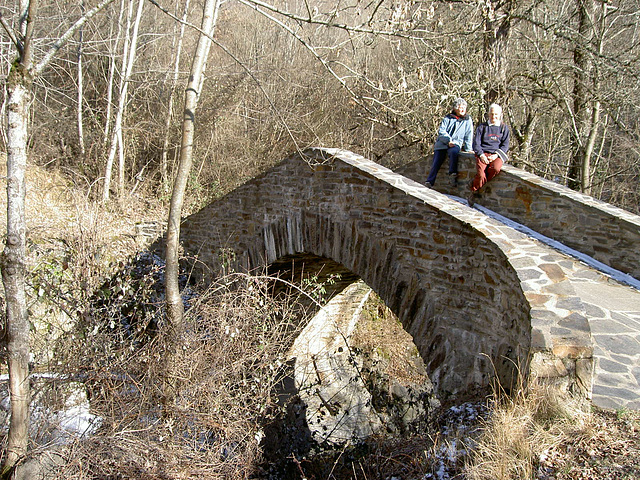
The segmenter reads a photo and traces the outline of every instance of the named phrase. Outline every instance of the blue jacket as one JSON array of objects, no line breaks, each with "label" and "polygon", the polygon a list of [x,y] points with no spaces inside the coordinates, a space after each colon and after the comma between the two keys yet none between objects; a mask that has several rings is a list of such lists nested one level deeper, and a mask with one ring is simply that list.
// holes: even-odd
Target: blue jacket
[{"label": "blue jacket", "polygon": [[441,150],[449,148],[449,142],[452,142],[460,147],[464,151],[470,151],[472,146],[473,128],[473,123],[471,117],[467,115],[463,117],[458,117],[451,112],[443,119],[438,131],[438,136],[434,145],[434,150]]}]

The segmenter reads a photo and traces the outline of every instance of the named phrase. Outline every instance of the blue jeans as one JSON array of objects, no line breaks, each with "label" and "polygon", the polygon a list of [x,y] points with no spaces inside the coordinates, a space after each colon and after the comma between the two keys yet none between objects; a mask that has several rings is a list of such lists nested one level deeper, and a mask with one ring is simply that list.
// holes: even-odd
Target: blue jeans
[{"label": "blue jeans", "polygon": [[458,159],[460,150],[460,146],[454,146],[444,150],[435,150],[434,152],[433,163],[427,179],[427,182],[434,186],[437,174],[447,155],[449,158],[449,174],[458,173]]}]

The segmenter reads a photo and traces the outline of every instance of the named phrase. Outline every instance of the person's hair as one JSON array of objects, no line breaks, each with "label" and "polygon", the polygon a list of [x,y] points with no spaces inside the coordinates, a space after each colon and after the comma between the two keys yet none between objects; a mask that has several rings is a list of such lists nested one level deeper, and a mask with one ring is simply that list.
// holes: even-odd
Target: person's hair
[{"label": "person's hair", "polygon": [[500,116],[502,116],[502,111],[503,113],[502,107],[496,103],[492,103],[489,107],[487,111],[487,113],[491,112],[492,108],[493,109],[497,110]]},{"label": "person's hair", "polygon": [[463,98],[459,97],[454,100],[452,108],[454,110],[459,106],[464,105],[466,108],[467,106],[467,102]]}]

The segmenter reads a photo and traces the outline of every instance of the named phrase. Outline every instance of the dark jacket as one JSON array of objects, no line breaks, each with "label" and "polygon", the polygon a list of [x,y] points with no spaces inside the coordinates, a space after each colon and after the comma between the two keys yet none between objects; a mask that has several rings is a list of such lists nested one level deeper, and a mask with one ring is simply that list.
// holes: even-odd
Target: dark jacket
[{"label": "dark jacket", "polygon": [[499,149],[506,153],[509,149],[510,133],[509,127],[502,122],[500,126],[490,125],[486,122],[483,122],[477,127],[473,143],[473,150],[478,157],[484,153],[494,153]]}]

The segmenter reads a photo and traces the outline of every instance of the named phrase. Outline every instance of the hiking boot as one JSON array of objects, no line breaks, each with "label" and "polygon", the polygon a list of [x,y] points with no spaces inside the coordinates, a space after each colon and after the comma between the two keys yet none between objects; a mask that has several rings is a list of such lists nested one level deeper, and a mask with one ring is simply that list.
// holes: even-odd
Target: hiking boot
[{"label": "hiking boot", "polygon": [[449,175],[450,183],[451,187],[457,187],[457,180],[458,174],[456,173],[450,173]]},{"label": "hiking boot", "polygon": [[473,207],[475,203],[475,200],[476,194],[474,191],[470,191],[467,197],[467,199],[469,207]]}]

